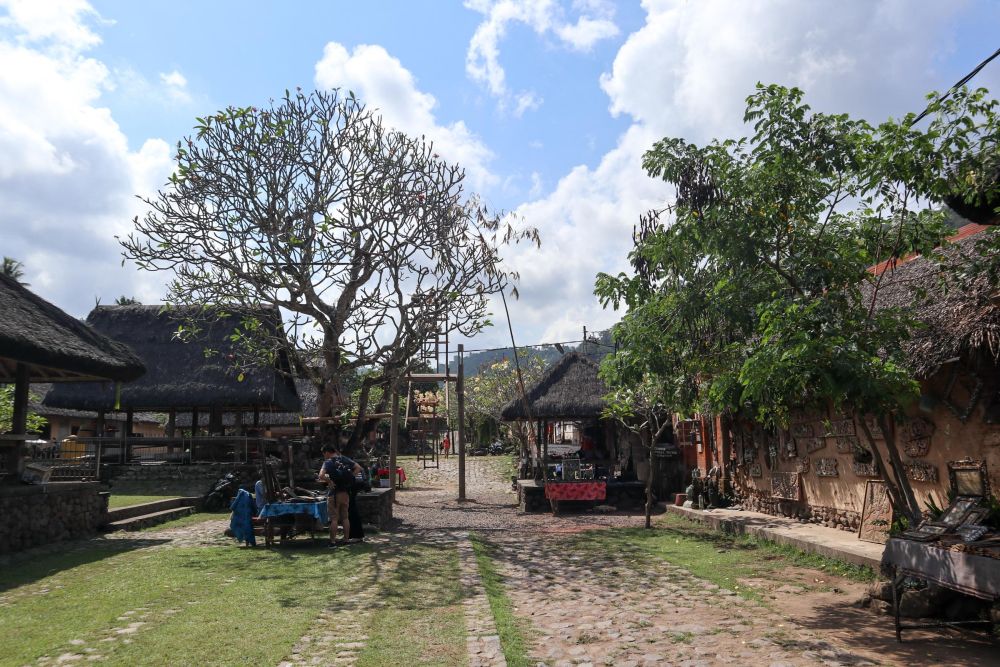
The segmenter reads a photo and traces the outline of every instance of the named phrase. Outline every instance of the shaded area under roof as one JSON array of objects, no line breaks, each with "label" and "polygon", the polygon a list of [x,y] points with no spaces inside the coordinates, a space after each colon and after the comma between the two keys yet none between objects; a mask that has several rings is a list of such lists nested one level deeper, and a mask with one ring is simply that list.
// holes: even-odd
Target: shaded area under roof
[{"label": "shaded area under roof", "polygon": [[[318,389],[312,381],[304,378],[296,378],[294,382],[302,407],[300,411],[266,410],[260,410],[258,424],[261,427],[280,426],[301,426],[301,417],[316,417],[318,413],[317,403],[318,399]],[[227,411],[222,414],[222,427],[253,427],[254,417],[253,412],[241,412]],[[190,428],[192,421],[192,412],[178,412],[175,417],[175,427],[180,428]],[[199,427],[209,427],[210,415],[203,411],[198,414]]]},{"label": "shaded area under roof", "polygon": [[[48,418],[62,418],[88,420],[94,420],[98,419],[98,412],[91,410],[79,410],[68,408],[57,408],[44,405],[42,401],[52,387],[52,383],[35,383],[30,385],[28,407],[30,412]],[[149,412],[136,412],[133,416],[134,423],[153,423],[162,425],[165,421],[165,417],[161,413]],[[128,416],[123,412],[109,412],[105,414],[105,421],[117,421],[124,422]]]},{"label": "shaded area under roof", "polygon": [[[279,352],[278,359],[282,372],[272,367],[256,367],[244,371],[242,380],[226,357],[235,350],[230,337],[240,324],[241,315],[232,314],[206,325],[194,341],[182,341],[175,336],[183,309],[164,310],[160,305],[131,305],[127,306],[99,306],[89,314],[88,323],[111,338],[130,347],[144,362],[149,372],[139,380],[121,388],[120,409],[166,411],[170,409],[217,408],[234,410],[265,409],[298,410],[300,406],[295,387],[287,373],[290,369],[287,356]],[[112,383],[77,383],[54,386],[43,401],[45,406],[77,409],[112,411],[115,406],[115,391]],[[267,325],[277,326],[279,314],[276,309],[265,309],[254,315]]]},{"label": "shaded area under roof", "polygon": [[[533,419],[574,419],[599,417],[606,406],[604,396],[607,392],[606,386],[599,376],[597,364],[576,352],[565,355],[548,368],[536,384],[525,391]],[[519,396],[505,406],[500,417],[504,422],[529,419]]]},{"label": "shaded area under roof", "polygon": [[13,382],[17,362],[30,365],[29,382],[83,380],[98,380],[131,381],[143,375],[145,369],[141,360],[127,347],[111,339],[39,297],[10,277],[0,275],[0,382]]}]

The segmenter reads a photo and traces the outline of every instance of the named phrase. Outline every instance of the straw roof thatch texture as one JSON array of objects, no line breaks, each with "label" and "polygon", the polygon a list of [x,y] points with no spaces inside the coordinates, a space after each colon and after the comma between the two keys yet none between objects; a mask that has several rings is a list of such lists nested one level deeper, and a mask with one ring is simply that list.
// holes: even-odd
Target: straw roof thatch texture
[{"label": "straw roof thatch texture", "polygon": [[[599,377],[597,364],[576,352],[565,355],[548,368],[536,384],[525,391],[533,419],[569,419],[599,417],[606,405],[603,397],[607,392],[605,385]],[[527,419],[523,401],[518,397],[506,405],[501,414],[501,420],[510,421]]]},{"label": "straw roof thatch texture", "polygon": [[[318,390],[315,384],[308,379],[296,378],[294,382],[302,407],[301,411],[261,410],[259,414],[259,423],[260,427],[271,426],[299,426],[301,417],[314,417],[318,415],[317,403],[318,397]],[[234,427],[238,426],[253,427],[254,416],[252,412],[241,412],[225,411],[222,416],[222,426],[227,427]],[[176,413],[175,426],[179,428],[190,428],[193,415],[189,412]],[[198,416],[199,426],[208,427],[211,416],[203,410]]]},{"label": "straw roof thatch texture", "polygon": [[[89,314],[88,323],[101,332],[133,349],[146,364],[149,372],[140,380],[121,388],[121,409],[129,408],[160,411],[197,408],[252,409],[255,405],[265,409],[297,410],[300,406],[294,385],[289,377],[274,368],[259,367],[245,371],[242,379],[226,357],[234,350],[229,337],[240,323],[240,316],[233,314],[206,325],[194,341],[181,341],[176,336],[180,310],[166,311],[160,306],[99,306]],[[111,411],[115,405],[114,387],[106,382],[55,386],[43,401],[47,406]],[[257,315],[264,322],[276,320],[277,310],[269,309]],[[286,356],[280,355],[282,369],[287,372],[289,368]],[[213,354],[205,356],[208,348]]]},{"label": "straw roof thatch texture", "polygon": [[[29,390],[29,411],[47,418],[63,418],[87,420],[97,420],[98,412],[91,410],[79,410],[68,408],[55,408],[43,404],[43,399],[52,388],[53,383],[31,383]],[[164,424],[165,416],[159,413],[149,412],[135,412],[132,419],[136,423],[147,423]],[[107,412],[104,419],[109,422],[119,421],[124,422],[127,417],[125,412]]]},{"label": "straw roof thatch texture", "polygon": [[141,361],[131,350],[107,337],[34,294],[10,277],[0,275],[0,378],[0,382],[13,382],[15,363],[21,362],[31,366],[30,381],[103,379],[121,381],[134,380],[143,374],[145,370]]},{"label": "straw roof thatch texture", "polygon": [[[929,377],[948,361],[958,358],[996,363],[1000,349],[1000,308],[997,303],[998,290],[982,275],[974,277],[968,285],[963,285],[934,259],[921,256],[883,270],[876,297],[876,308],[896,307],[909,311],[920,323],[904,346],[910,367],[919,378]],[[981,229],[962,228],[957,241],[942,251],[945,264],[958,265],[967,264],[977,256],[976,244],[982,237]],[[878,277],[863,287],[866,301],[870,302]],[[976,232],[964,237],[963,232]]]}]

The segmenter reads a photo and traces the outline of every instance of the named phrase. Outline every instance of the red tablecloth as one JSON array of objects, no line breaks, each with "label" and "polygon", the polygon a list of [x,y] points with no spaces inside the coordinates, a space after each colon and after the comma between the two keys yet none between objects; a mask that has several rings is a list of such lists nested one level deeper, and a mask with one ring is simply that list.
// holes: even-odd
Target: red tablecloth
[{"label": "red tablecloth", "polygon": [[[403,483],[407,480],[405,472],[401,466],[396,468],[397,483]],[[380,478],[388,478],[389,474],[389,467],[379,468],[377,472]]]},{"label": "red tablecloth", "polygon": [[548,481],[545,485],[545,498],[552,500],[604,500],[606,496],[606,481],[554,482]]}]

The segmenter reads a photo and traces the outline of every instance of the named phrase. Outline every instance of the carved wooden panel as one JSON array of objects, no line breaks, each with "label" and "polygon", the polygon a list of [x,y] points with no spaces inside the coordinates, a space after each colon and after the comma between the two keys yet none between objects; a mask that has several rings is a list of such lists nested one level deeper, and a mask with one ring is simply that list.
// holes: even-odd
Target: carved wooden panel
[{"label": "carved wooden panel", "polygon": [[952,368],[951,374],[947,383],[942,401],[957,418],[964,423],[971,415],[979,401],[984,385],[983,381],[972,371],[956,363]]},{"label": "carved wooden panel", "polygon": [[761,463],[754,463],[749,466],[749,472],[750,476],[756,478],[760,478],[763,476],[762,472]]},{"label": "carved wooden panel", "polygon": [[772,497],[775,498],[796,501],[800,500],[800,491],[799,476],[797,472],[772,472],[771,480],[772,486]]},{"label": "carved wooden panel", "polygon": [[867,481],[865,495],[858,538],[862,540],[872,542],[884,544],[888,540],[889,531],[893,518],[893,511],[885,483],[881,481]]},{"label": "carved wooden panel", "polygon": [[936,466],[922,461],[910,461],[903,464],[908,478],[913,481],[920,482],[938,482],[938,471]]},{"label": "carved wooden panel", "polygon": [[911,457],[921,457],[926,455],[930,449],[931,441],[931,437],[935,429],[934,423],[921,417],[916,417],[909,420],[903,428],[905,440],[903,444],[903,449],[906,454]]},{"label": "carved wooden panel", "polygon": [[797,423],[791,425],[791,436],[797,438],[807,438],[815,436],[813,425],[814,424],[806,422],[807,423]]},{"label": "carved wooden panel", "polygon": [[794,458],[798,456],[798,450],[795,438],[791,437],[786,437],[784,442],[783,453],[786,458]]},{"label": "carved wooden panel", "polygon": [[867,415],[865,418],[865,422],[869,429],[874,439],[884,439],[884,434],[883,434],[877,417],[873,415]]},{"label": "carved wooden panel", "polygon": [[805,438],[800,441],[804,447],[806,453],[811,453],[823,449],[826,445],[826,439],[822,437],[816,437],[812,438]]},{"label": "carved wooden panel", "polygon": [[857,436],[840,436],[836,438],[836,447],[838,452],[843,453],[853,453],[856,448],[860,448],[859,442]]},{"label": "carved wooden panel", "polygon": [[834,458],[818,458],[815,463],[815,471],[817,476],[824,477],[835,477],[839,476],[837,468],[838,464],[838,460]]},{"label": "carved wooden panel", "polygon": [[852,436],[856,434],[855,424],[853,419],[842,419],[829,422],[827,430],[827,434],[831,436]]},{"label": "carved wooden panel", "polygon": [[863,477],[877,477],[878,475],[876,467],[874,462],[864,463],[853,461],[852,464],[852,470],[856,476]]},{"label": "carved wooden panel", "polygon": [[798,472],[801,474],[805,474],[809,472],[810,462],[809,457],[803,456],[798,458],[796,467]]}]

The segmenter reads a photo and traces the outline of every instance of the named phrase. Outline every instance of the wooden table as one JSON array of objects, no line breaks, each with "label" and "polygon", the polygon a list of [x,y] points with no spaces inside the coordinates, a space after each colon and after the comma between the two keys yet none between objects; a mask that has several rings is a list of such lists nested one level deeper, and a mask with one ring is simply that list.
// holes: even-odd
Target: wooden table
[{"label": "wooden table", "polygon": [[[1000,600],[1000,558],[962,551],[962,545],[936,542],[921,542],[900,538],[890,538],[886,544],[882,564],[892,570],[893,612],[897,641],[902,641],[902,630],[938,627],[956,627],[989,624],[989,621],[941,621],[905,625],[901,624],[899,610],[902,584],[907,577],[913,577],[932,582],[942,587],[985,600],[995,602]],[[1000,547],[996,555],[1000,557]]]},{"label": "wooden table", "polygon": [[[315,527],[318,521],[324,527],[329,521],[327,503],[325,499],[321,501],[296,503],[282,502],[270,503],[264,506],[258,516],[264,519],[264,528],[265,546],[273,546],[275,520],[284,516],[292,516],[297,528],[301,519],[310,519],[307,529],[315,539]],[[282,543],[286,537],[284,531],[282,537]]]}]

